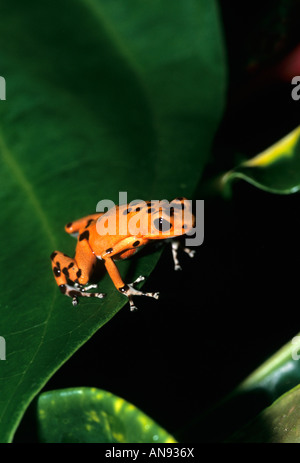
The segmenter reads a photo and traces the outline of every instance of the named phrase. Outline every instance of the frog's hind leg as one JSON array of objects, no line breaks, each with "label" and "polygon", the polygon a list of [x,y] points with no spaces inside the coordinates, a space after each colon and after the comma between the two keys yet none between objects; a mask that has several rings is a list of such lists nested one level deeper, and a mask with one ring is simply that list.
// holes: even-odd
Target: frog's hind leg
[{"label": "frog's hind leg", "polygon": [[74,237],[78,237],[79,230],[87,228],[93,222],[103,215],[103,213],[94,213],[96,214],[91,214],[82,218],[76,220],[68,223],[65,226],[65,231],[69,234]]},{"label": "frog's hind leg", "polygon": [[94,297],[101,298],[105,297],[105,293],[98,293],[84,292],[89,289],[97,287],[97,285],[90,285],[87,287],[83,287],[76,283],[74,284],[76,285],[72,286],[67,284],[60,285],[59,287],[62,293],[72,298],[72,302],[73,306],[77,306],[78,304],[78,298],[81,297]]},{"label": "frog's hind leg", "polygon": [[54,251],[51,255],[52,268],[57,285],[62,293],[72,298],[72,303],[75,307],[78,303],[78,297],[93,297],[102,298],[106,295],[103,293],[92,293],[86,291],[97,286],[95,285],[84,286],[88,283],[89,271],[87,271],[92,269],[93,261],[89,262],[85,262],[85,266],[81,267],[78,263],[76,258],[72,258],[58,251]]}]

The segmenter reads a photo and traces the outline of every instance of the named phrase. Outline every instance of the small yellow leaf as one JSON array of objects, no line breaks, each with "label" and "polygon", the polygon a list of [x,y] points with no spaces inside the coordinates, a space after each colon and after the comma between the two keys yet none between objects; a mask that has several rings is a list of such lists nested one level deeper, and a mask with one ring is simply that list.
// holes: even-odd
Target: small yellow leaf
[{"label": "small yellow leaf", "polygon": [[279,159],[283,157],[291,157],[294,153],[294,148],[296,145],[300,135],[300,126],[299,126],[286,136],[270,147],[264,151],[253,158],[243,163],[243,166],[250,167],[262,167],[267,166],[273,163]]}]

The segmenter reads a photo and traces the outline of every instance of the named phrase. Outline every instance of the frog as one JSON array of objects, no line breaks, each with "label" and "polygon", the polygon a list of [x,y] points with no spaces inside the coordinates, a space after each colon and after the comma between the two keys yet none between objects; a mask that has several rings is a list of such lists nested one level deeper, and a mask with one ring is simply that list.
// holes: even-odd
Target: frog
[{"label": "frog", "polygon": [[[170,203],[166,201],[147,201],[137,200],[128,204],[123,204],[113,207],[106,212],[99,212],[91,214],[66,224],[65,231],[77,239],[75,254],[73,258],[59,251],[55,251],[50,255],[53,274],[61,293],[71,298],[73,306],[77,306],[81,297],[104,298],[106,293],[89,291],[92,289],[96,289],[99,285],[90,283],[98,260],[103,263],[116,289],[128,299],[131,312],[137,309],[133,299],[137,296],[147,296],[155,299],[159,299],[159,292],[144,292],[136,288],[135,285],[146,279],[141,274],[134,282],[125,284],[118,269],[116,262],[133,256],[137,251],[151,243],[166,240],[170,241],[175,270],[181,270],[178,255],[179,247],[188,255],[194,258],[195,251],[183,245],[180,239],[192,230],[195,225],[195,217],[192,212],[192,203],[184,198],[176,198]],[[183,222],[183,208],[188,206],[190,219],[188,224]],[[106,226],[111,218],[114,227]]]}]

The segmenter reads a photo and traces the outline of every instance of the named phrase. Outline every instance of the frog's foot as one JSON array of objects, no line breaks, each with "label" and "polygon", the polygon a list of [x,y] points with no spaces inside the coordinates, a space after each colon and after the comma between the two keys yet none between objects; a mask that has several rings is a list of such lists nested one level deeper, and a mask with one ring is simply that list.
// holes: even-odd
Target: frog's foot
[{"label": "frog's foot", "polygon": [[193,250],[187,247],[183,247],[180,241],[172,241],[171,246],[172,244],[172,254],[174,263],[174,267],[175,271],[182,270],[178,258],[178,249],[180,248],[191,258],[193,258],[195,254],[195,250]]},{"label": "frog's foot", "polygon": [[78,304],[78,297],[94,297],[101,298],[105,297],[106,293],[97,293],[85,292],[89,289],[97,287],[97,285],[93,285],[83,286],[75,282],[74,286],[72,286],[68,284],[63,284],[59,286],[61,292],[66,295],[72,298],[72,302],[73,306],[77,306]]},{"label": "frog's foot", "polygon": [[131,311],[137,310],[137,308],[134,303],[132,297],[135,296],[143,296],[152,297],[156,299],[159,299],[159,292],[143,292],[134,288],[134,285],[140,282],[145,280],[145,277],[141,276],[139,276],[133,283],[124,285],[122,288],[119,288],[119,291],[123,294],[127,296],[129,301]]},{"label": "frog's foot", "polygon": [[184,247],[182,248],[185,253],[188,254],[189,257],[192,258],[195,256],[196,252],[196,251],[191,249],[187,247]]}]

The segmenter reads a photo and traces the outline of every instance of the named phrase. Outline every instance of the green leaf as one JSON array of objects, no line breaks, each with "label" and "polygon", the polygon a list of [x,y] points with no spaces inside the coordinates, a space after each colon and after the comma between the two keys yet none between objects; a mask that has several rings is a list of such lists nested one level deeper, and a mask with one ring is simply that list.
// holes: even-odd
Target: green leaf
[{"label": "green leaf", "polygon": [[228,442],[259,443],[300,443],[300,384],[290,391],[286,393],[277,400],[269,407],[262,412],[253,420],[230,438]]},{"label": "green leaf", "polygon": [[249,395],[258,391],[263,392],[265,398],[271,403],[300,382],[300,365],[299,361],[300,339],[300,332],[269,358],[245,379],[232,393],[232,397]]},{"label": "green leaf", "polygon": [[41,394],[38,399],[38,420],[40,441],[47,443],[176,443],[175,439],[162,428],[135,406],[121,398],[103,390],[86,387],[82,388],[72,388],[52,391]]},{"label": "green leaf", "polygon": [[267,407],[271,406],[278,398],[300,383],[300,332],[264,362],[243,381],[229,394],[201,415],[180,431],[176,436],[182,441],[191,438],[197,438],[200,434],[201,442],[222,442],[229,439],[231,435],[235,436],[235,433],[253,419]]},{"label": "green leaf", "polygon": [[297,192],[300,188],[300,125],[285,137],[264,151],[253,158],[244,162],[237,167],[223,175],[220,180],[221,189],[227,194],[233,180],[238,179],[242,179],[261,189],[272,193],[283,194],[289,194]]},{"label": "green leaf", "polygon": [[[82,301],[77,309],[73,309],[69,299],[60,294],[52,275],[49,256],[55,249],[73,255],[76,242],[63,232],[63,224],[95,211],[98,200],[109,199],[118,204],[120,190],[128,192],[128,199],[158,199],[192,195],[209,155],[212,139],[220,118],[224,99],[224,58],[218,13],[215,1],[183,0],[161,2],[94,0],[12,1],[4,0],[0,6],[0,69],[7,82],[6,101],[0,101],[1,216],[0,237],[2,245],[0,261],[1,281],[1,298],[0,303],[1,333],[6,342],[6,360],[0,363],[0,441],[11,441],[16,428],[28,404],[46,382],[65,361],[126,303],[126,299],[116,291],[108,277],[101,280],[100,289],[108,294],[105,300]],[[158,252],[121,264],[119,269],[126,282],[141,274],[148,277],[159,257]]]}]

